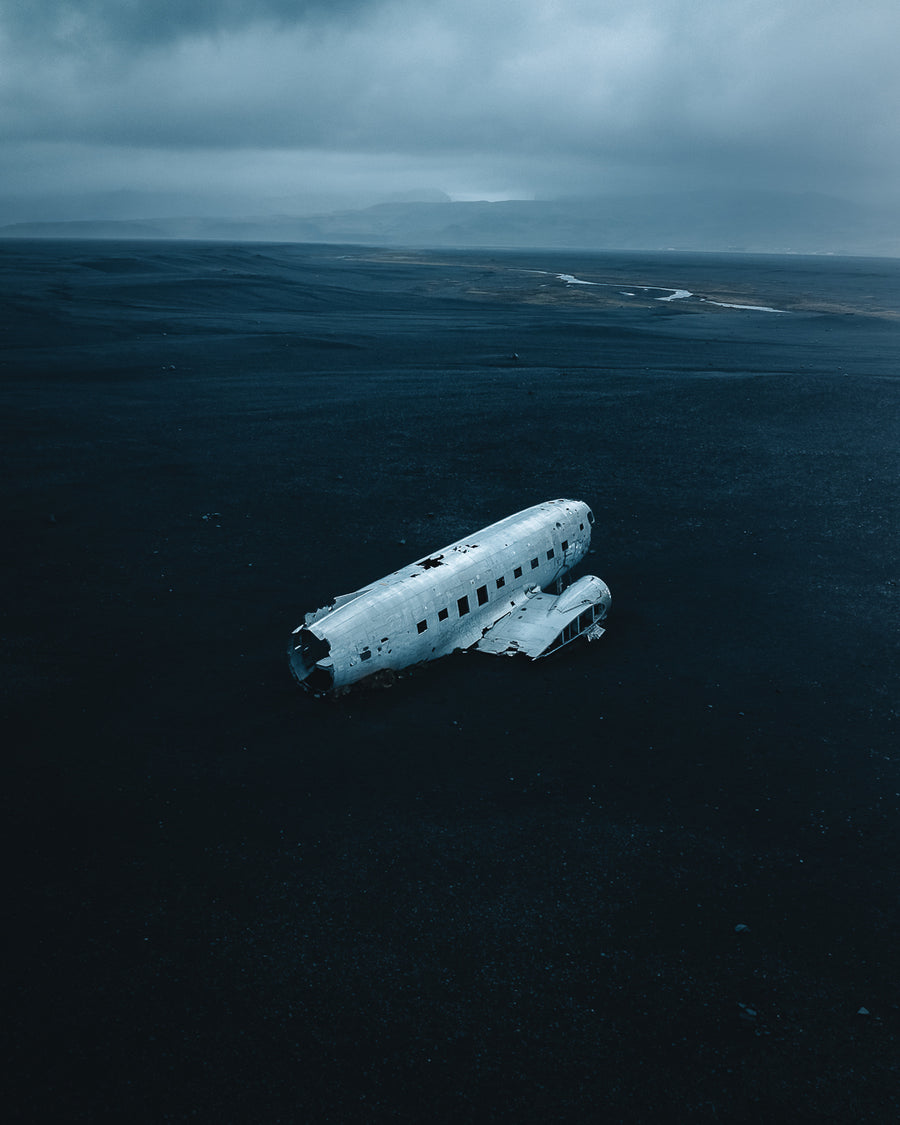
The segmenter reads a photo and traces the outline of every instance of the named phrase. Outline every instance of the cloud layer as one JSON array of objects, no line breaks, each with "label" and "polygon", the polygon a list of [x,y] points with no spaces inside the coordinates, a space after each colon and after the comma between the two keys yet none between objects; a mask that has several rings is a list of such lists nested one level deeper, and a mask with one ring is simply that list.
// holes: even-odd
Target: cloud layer
[{"label": "cloud layer", "polygon": [[542,195],[728,186],[816,190],[886,201],[900,197],[900,72],[895,57],[900,35],[900,8],[894,0],[872,0],[864,6],[839,0],[633,0],[628,4],[589,0],[327,0],[133,0],[15,0],[0,14],[0,132],[5,190],[10,195],[150,189],[230,201],[228,207],[320,196],[324,199],[429,186],[460,195]]}]

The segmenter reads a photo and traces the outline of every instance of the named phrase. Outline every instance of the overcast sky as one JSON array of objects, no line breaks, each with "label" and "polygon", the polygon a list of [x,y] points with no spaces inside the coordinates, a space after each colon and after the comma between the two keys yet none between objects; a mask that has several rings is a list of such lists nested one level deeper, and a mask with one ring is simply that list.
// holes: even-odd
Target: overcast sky
[{"label": "overcast sky", "polygon": [[406,0],[0,0],[0,221],[50,217],[45,209],[97,212],[96,193],[146,193],[123,207],[156,205],[157,212],[260,213],[373,199],[394,192],[439,188],[455,198],[521,198],[698,188],[738,187],[820,192],[891,203],[900,199],[900,2],[896,0]]}]

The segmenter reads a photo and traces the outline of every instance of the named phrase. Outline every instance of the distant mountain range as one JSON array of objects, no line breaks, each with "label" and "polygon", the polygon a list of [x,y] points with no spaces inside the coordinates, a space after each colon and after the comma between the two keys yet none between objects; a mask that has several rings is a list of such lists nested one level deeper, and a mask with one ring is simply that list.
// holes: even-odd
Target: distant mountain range
[{"label": "distant mountain range", "polygon": [[275,215],[240,218],[190,217],[17,223],[0,227],[0,237],[34,237],[256,241],[339,243],[425,248],[570,248],[598,250],[667,250],[900,256],[900,214],[817,194],[695,192],[544,201],[462,202],[394,201],[358,209],[307,215]]}]

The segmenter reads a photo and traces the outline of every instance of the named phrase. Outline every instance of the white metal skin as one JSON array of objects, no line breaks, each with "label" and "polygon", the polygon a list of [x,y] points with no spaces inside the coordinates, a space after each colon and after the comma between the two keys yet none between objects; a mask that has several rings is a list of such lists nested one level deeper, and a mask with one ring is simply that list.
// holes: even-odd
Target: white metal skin
[{"label": "white metal skin", "polygon": [[552,587],[559,590],[566,574],[586,556],[594,516],[585,502],[561,499],[541,503],[502,520],[389,575],[306,616],[303,624],[294,630],[289,651],[291,670],[300,684],[316,693],[338,692],[366,678],[442,657],[455,650],[475,648],[494,653],[523,652],[535,659],[583,634],[593,640],[604,632],[595,622],[604,619],[610,602],[609,588],[595,576],[586,576],[558,595],[543,592]]}]

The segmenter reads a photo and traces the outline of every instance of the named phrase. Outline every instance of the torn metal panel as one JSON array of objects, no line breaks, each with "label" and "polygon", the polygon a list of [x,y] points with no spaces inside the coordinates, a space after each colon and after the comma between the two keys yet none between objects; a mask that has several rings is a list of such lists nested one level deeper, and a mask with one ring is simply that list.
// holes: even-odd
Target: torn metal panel
[{"label": "torn metal panel", "polygon": [[595,622],[605,619],[611,600],[609,589],[602,580],[594,576],[584,576],[558,596],[538,592],[494,624],[474,647],[481,652],[511,655],[522,653],[534,659],[547,655],[582,635],[590,640],[597,639],[604,631]]},{"label": "torn metal panel", "polygon": [[317,692],[342,690],[365,678],[392,672],[466,648],[496,654],[524,653],[535,660],[583,635],[593,640],[604,632],[597,622],[605,618],[610,602],[609,588],[598,578],[588,575],[564,589],[569,571],[587,554],[594,517],[589,507],[581,501],[554,500],[523,510],[355,592],[338,596],[332,603],[306,615],[304,623],[293,632],[289,653],[292,673],[303,686]]}]

